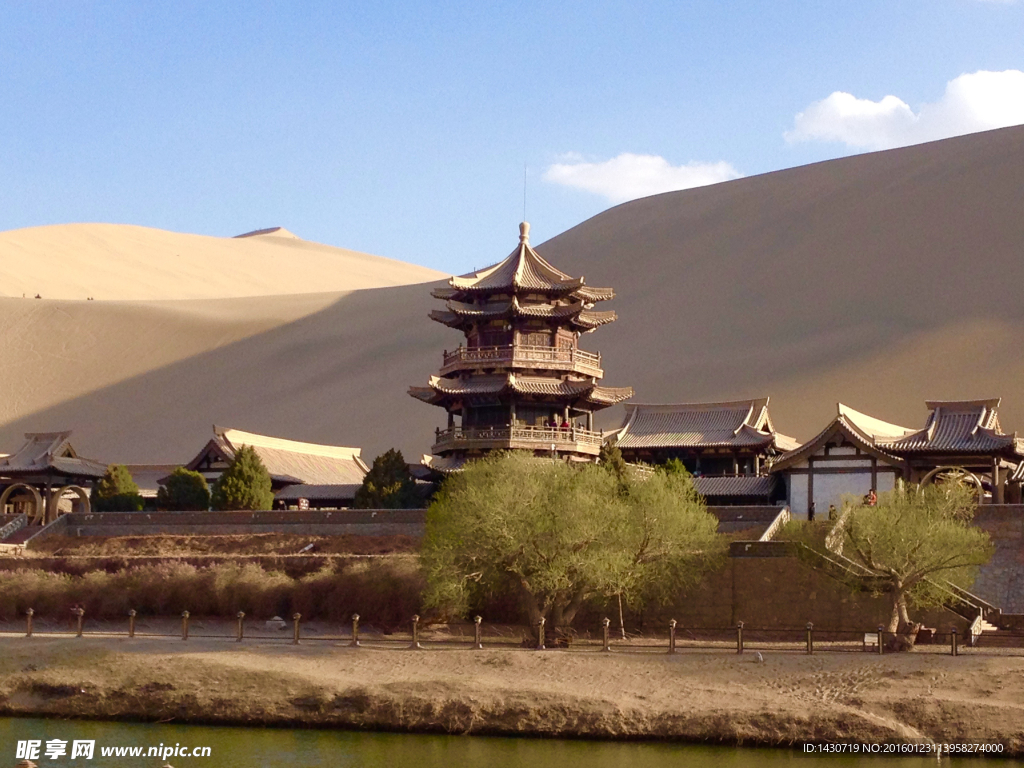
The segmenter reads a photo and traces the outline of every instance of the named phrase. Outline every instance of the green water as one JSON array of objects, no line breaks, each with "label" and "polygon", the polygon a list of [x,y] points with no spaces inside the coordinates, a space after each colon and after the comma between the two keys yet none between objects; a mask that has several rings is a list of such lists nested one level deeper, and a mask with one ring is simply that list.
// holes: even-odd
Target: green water
[{"label": "green water", "polygon": [[[670,744],[627,743],[450,736],[431,736],[286,729],[254,729],[177,725],[155,725],[34,719],[0,718],[0,768],[16,765],[17,742],[25,740],[55,740],[68,741],[68,754],[48,761],[43,753],[37,763],[41,766],[88,766],[97,768],[139,766],[206,766],[210,768],[269,768],[286,765],[304,768],[376,767],[457,768],[652,768],[687,766],[711,766],[715,768],[796,765],[806,768],[870,765],[874,768],[906,768],[942,765],[968,768],[994,764],[991,760],[942,758],[941,764],[935,757],[902,758],[808,755],[801,750],[762,749]],[[114,747],[163,747],[210,747],[210,757],[158,757],[102,756],[101,749]],[[69,759],[73,740],[95,740],[94,759]],[[1003,760],[1000,766],[1023,766],[1023,762]]]}]

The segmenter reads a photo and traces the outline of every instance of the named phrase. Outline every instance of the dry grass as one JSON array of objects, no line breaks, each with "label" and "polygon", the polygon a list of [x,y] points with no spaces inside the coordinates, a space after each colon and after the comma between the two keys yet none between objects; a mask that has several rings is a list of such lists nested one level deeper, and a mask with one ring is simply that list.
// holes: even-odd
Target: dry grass
[{"label": "dry grass", "polygon": [[415,552],[420,543],[417,537],[401,535],[371,536],[345,534],[327,536],[288,534],[245,534],[241,535],[149,535],[87,538],[56,536],[44,538],[26,554],[33,556],[74,557],[130,557],[220,555],[282,555],[307,554],[324,555],[335,554],[378,555]]},{"label": "dry grass", "polygon": [[81,605],[90,618],[123,618],[131,608],[143,615],[177,615],[186,609],[195,615],[233,616],[240,610],[255,618],[290,615],[295,611],[310,619],[346,620],[357,611],[369,620],[383,627],[397,626],[419,611],[422,577],[417,562],[410,558],[383,558],[334,564],[297,578],[250,563],[220,563],[204,567],[178,562],[130,567],[112,572],[92,571],[76,576],[35,569],[7,571],[0,580],[0,618],[13,619],[31,608],[41,617],[66,617],[72,606]]}]

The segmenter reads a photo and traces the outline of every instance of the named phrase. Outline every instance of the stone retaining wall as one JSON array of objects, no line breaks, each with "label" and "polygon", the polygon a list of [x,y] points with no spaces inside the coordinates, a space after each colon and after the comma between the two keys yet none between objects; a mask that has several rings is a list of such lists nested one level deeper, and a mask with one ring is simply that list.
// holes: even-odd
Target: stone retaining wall
[{"label": "stone retaining wall", "polygon": [[991,537],[995,552],[990,563],[981,568],[974,586],[970,591],[1001,609],[1006,614],[1024,614],[1024,505],[982,505],[975,516],[975,524],[987,531]]}]

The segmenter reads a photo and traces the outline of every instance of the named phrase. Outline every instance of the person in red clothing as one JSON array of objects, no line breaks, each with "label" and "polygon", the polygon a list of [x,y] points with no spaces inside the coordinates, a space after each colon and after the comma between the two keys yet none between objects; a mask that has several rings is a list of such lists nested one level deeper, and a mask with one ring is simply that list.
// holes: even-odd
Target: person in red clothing
[{"label": "person in red clothing", "polygon": [[877,495],[875,489],[871,488],[869,492],[866,497],[866,502],[867,506],[876,506],[877,502]]},{"label": "person in red clothing", "polygon": [[564,430],[568,431],[570,429],[570,425],[567,420],[563,420],[562,424],[561,425],[561,429]]}]

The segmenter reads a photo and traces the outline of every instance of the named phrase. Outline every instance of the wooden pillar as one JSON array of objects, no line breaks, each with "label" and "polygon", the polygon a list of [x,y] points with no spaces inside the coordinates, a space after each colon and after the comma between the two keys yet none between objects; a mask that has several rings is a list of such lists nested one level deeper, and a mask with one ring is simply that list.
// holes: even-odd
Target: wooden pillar
[{"label": "wooden pillar", "polygon": [[739,465],[737,453],[733,452],[732,455],[732,467],[734,476],[739,476]]},{"label": "wooden pillar", "polygon": [[992,504],[1004,504],[1004,495],[1003,484],[1001,480],[1000,461],[999,457],[993,457],[992,464]]},{"label": "wooden pillar", "polygon": [[510,404],[510,426],[516,426],[516,403],[513,399]]},{"label": "wooden pillar", "polygon": [[594,427],[593,412],[588,410],[587,415],[586,424],[586,428],[590,431],[594,431]]},{"label": "wooden pillar", "polygon": [[754,476],[760,476],[761,472],[760,457],[759,455],[755,455],[753,460]]},{"label": "wooden pillar", "polygon": [[448,411],[448,429],[452,429],[454,426],[454,411]]}]

